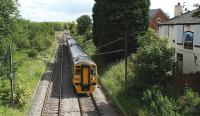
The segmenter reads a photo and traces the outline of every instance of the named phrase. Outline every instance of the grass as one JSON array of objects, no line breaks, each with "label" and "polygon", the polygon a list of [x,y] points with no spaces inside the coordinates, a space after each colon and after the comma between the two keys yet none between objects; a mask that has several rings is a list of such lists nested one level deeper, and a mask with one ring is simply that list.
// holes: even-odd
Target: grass
[{"label": "grass", "polygon": [[[30,97],[28,101],[28,102],[23,109],[14,109],[4,106],[0,106],[0,116],[14,116],[12,115],[19,116],[27,115],[31,101],[31,99],[33,95],[36,88],[38,82],[40,78],[41,74],[45,68],[46,66],[46,62],[51,60],[52,56],[52,53],[55,48],[57,44],[57,41],[54,41],[51,47],[44,51],[38,54],[36,58],[29,58],[22,61],[15,65],[19,66],[20,64],[20,68],[16,71],[16,79],[19,78],[23,78],[23,82],[20,83],[23,84],[26,88],[28,93],[29,91],[30,93]],[[15,62],[20,60],[21,59],[25,59],[23,58],[27,57],[26,50],[21,50],[23,51],[16,51],[14,54],[14,60]]]},{"label": "grass", "polygon": [[[134,115],[138,115],[145,111],[142,110],[141,99],[138,99],[137,96],[133,96],[129,94],[132,91],[125,91],[124,82],[124,68],[125,70],[124,59],[113,64],[110,64],[103,74],[102,74],[100,79],[103,84],[104,88],[105,87],[112,99],[114,104],[115,104],[121,109],[124,114],[129,116]],[[130,62],[129,61],[128,72],[128,80],[134,77],[133,69],[130,67],[132,67]],[[98,67],[101,67],[101,65],[98,65]]]}]

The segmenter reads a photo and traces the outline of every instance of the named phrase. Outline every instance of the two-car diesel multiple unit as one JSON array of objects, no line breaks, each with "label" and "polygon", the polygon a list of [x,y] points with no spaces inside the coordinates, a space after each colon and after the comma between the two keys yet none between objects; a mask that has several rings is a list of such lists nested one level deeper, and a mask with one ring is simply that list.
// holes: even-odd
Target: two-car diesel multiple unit
[{"label": "two-car diesel multiple unit", "polygon": [[69,53],[71,57],[71,64],[70,62],[72,69],[72,82],[75,88],[77,93],[79,94],[83,94],[92,93],[94,91],[98,81],[97,78],[97,67],[95,63],[90,59],[90,57],[85,54],[78,43],[71,37],[69,36],[67,40],[67,45],[69,52]]}]

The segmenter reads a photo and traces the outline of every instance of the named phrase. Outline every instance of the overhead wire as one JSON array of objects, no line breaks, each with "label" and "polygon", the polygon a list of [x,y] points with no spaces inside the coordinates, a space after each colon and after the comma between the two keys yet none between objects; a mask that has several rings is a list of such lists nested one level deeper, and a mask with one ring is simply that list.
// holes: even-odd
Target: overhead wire
[{"label": "overhead wire", "polygon": [[98,47],[97,46],[97,50],[105,47],[109,45],[117,42],[125,38],[121,38],[116,40],[115,40],[106,44],[102,45]]},{"label": "overhead wire", "polygon": [[92,54],[92,56],[93,56],[106,55],[106,54],[117,53],[122,52],[126,49],[118,49],[120,50],[116,50],[107,52],[95,54]]}]

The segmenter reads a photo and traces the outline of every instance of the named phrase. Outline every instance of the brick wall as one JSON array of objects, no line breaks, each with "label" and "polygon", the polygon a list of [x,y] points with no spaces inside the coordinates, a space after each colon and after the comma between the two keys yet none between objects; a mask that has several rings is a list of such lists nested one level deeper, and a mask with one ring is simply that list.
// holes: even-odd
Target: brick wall
[{"label": "brick wall", "polygon": [[150,23],[150,27],[156,31],[154,32],[158,32],[158,28],[157,19],[160,18],[160,22],[164,22],[164,21],[168,20],[168,16],[167,18],[165,14],[163,14],[163,12],[159,10],[159,12],[157,12],[157,14],[151,18]]}]

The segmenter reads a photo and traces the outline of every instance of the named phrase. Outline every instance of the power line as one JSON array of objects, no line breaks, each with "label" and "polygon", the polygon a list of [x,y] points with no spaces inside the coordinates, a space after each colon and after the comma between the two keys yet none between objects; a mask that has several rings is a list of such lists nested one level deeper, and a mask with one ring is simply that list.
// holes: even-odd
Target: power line
[{"label": "power line", "polygon": [[97,54],[93,54],[92,56],[96,56],[108,54],[114,53],[118,53],[124,51],[124,49],[120,49],[118,50],[107,52]]},{"label": "power line", "polygon": [[123,39],[124,38],[119,38],[121,39],[118,39],[108,43],[101,46],[97,47],[97,49],[100,49],[104,47],[117,42]]}]

